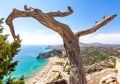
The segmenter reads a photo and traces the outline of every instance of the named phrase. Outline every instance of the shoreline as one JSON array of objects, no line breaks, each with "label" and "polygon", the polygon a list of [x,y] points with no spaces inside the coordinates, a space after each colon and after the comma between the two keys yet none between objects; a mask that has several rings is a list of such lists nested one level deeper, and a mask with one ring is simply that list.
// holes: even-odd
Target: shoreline
[{"label": "shoreline", "polygon": [[25,84],[34,84],[37,80],[37,79],[41,77],[38,75],[42,75],[42,71],[44,71],[44,69],[48,66],[50,66],[48,64],[50,64],[50,59],[48,58],[47,57],[48,61],[47,63],[43,68],[38,70],[34,75],[33,73],[33,76],[25,80]]},{"label": "shoreline", "polygon": [[60,58],[55,56],[53,57],[48,58],[48,63],[41,69],[37,71],[39,72],[36,72],[34,76],[30,78],[29,77],[26,81],[25,79],[25,84],[46,84],[47,82],[52,80],[53,79],[53,75],[54,76],[58,73],[52,72],[55,71],[59,71],[63,69],[63,67],[59,65],[54,64],[57,62],[65,62],[64,58]]},{"label": "shoreline", "polygon": [[29,74],[31,75],[25,78],[25,82],[30,79],[34,77],[39,71],[40,73],[40,70],[44,69],[47,65],[49,61],[49,59],[47,57],[46,60],[47,61],[45,65],[41,67],[33,73],[31,74]]}]

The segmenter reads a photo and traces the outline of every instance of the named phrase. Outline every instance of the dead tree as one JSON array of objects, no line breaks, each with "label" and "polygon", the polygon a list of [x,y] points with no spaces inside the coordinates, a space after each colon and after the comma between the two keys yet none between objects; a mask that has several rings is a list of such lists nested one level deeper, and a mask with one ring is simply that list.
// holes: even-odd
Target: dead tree
[{"label": "dead tree", "polygon": [[15,9],[12,11],[6,20],[6,23],[9,27],[11,32],[14,39],[14,41],[19,40],[19,36],[16,36],[14,29],[13,22],[12,24],[13,19],[20,17],[30,17],[34,18],[40,22],[40,23],[56,32],[63,38],[64,45],[66,52],[69,57],[69,58],[71,69],[69,81],[69,84],[87,84],[86,81],[86,79],[84,71],[82,59],[80,55],[79,39],[80,37],[85,35],[90,34],[101,28],[101,27],[105,25],[109,22],[113,20],[116,16],[117,15],[107,16],[107,18],[103,18],[103,20],[99,22],[97,22],[94,26],[87,30],[75,32],[75,33],[71,31],[70,27],[67,25],[60,22],[54,19],[56,18],[53,17],[64,17],[69,15],[73,13],[73,9],[72,11],[71,7],[68,7],[68,11],[66,12],[61,12],[59,11],[55,12],[51,12],[45,13],[40,10],[41,9],[32,8],[32,10],[25,10],[23,11]]}]

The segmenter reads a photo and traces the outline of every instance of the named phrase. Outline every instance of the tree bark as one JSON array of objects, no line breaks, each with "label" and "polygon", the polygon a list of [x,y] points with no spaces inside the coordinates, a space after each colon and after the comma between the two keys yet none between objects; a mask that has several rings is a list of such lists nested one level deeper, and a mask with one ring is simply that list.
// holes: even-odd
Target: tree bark
[{"label": "tree bark", "polygon": [[65,48],[68,54],[71,68],[70,75],[69,84],[87,84],[85,75],[83,65],[82,59],[80,55],[80,49],[78,41],[79,40],[75,37],[76,38],[70,38],[72,39],[67,42],[68,41],[64,41],[65,43]]},{"label": "tree bark", "polygon": [[55,12],[43,13],[41,10],[32,8],[32,7],[29,8],[25,5],[24,9],[26,10],[22,11],[15,9],[13,10],[6,20],[6,22],[8,25],[10,29],[12,35],[14,39],[15,40],[19,40],[19,36],[16,36],[15,33],[13,23],[12,24],[13,19],[20,17],[32,17],[39,21],[40,23],[49,28],[53,30],[59,34],[63,38],[65,50],[66,50],[66,54],[68,55],[71,68],[70,76],[69,80],[69,84],[87,84],[85,75],[83,65],[82,59],[80,55],[79,38],[81,36],[92,33],[94,32],[114,19],[116,15],[109,16],[102,21],[103,22],[98,23],[94,26],[91,28],[87,30],[81,31],[76,32],[78,33],[73,33],[69,27],[68,25],[61,23],[55,20],[54,17],[64,17],[69,15],[73,13],[73,10],[69,7],[68,6],[68,11],[66,12],[59,12],[61,11]]}]

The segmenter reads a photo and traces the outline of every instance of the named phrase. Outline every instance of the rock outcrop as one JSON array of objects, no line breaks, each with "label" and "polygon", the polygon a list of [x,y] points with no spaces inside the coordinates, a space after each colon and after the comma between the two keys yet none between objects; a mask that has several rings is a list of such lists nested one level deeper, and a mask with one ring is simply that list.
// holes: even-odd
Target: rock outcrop
[{"label": "rock outcrop", "polygon": [[120,59],[118,58],[116,58],[116,68],[114,69],[105,69],[101,71],[97,72],[93,73],[95,74],[89,75],[87,77],[87,83],[90,84],[120,84]]},{"label": "rock outcrop", "polygon": [[[104,81],[104,78],[108,79],[106,77],[110,74],[117,76],[116,74],[116,70],[114,69],[106,69],[95,73],[91,75],[88,75],[87,78],[87,83],[90,84],[103,84],[101,83],[100,82]],[[109,78],[110,78],[110,77],[109,76]],[[109,83],[108,82],[108,84],[109,84]]]},{"label": "rock outcrop", "polygon": [[36,57],[39,58],[46,58],[54,56],[60,56],[58,57],[62,56],[63,50],[59,49],[54,49],[50,51],[45,53],[38,53],[40,54]]}]

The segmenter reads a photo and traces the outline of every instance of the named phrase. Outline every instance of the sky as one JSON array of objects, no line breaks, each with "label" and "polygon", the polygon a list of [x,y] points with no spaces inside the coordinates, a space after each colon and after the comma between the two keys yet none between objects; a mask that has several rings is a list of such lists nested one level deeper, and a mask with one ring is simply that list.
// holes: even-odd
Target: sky
[{"label": "sky", "polygon": [[[88,29],[95,25],[95,21],[99,21],[103,20],[103,16],[109,16],[115,14],[117,14],[117,17],[111,22],[104,26],[96,32],[89,35],[84,36],[80,38],[80,42],[85,43],[95,43],[97,42],[105,44],[120,44],[120,0],[46,0],[10,0],[12,1],[4,0],[0,0],[0,18],[4,17],[5,20],[11,12],[13,8],[16,8],[20,10],[24,10],[24,5],[26,4],[31,7],[40,9],[41,10],[46,13],[49,12],[57,12],[58,10],[62,12],[63,12],[67,11],[67,7],[70,6],[73,10],[73,14],[70,15],[65,17],[60,17],[54,18],[57,20],[65,24],[69,25],[72,31],[74,32]],[[20,38],[22,39],[22,44],[33,44],[38,45],[36,44],[45,45],[61,44],[63,43],[62,39],[57,33],[46,27],[33,18],[24,18],[20,17],[22,18],[17,18],[13,20],[14,27],[16,34],[20,34]],[[6,34],[10,34],[9,39],[9,41],[13,41],[13,39],[10,33],[9,27],[4,23],[4,33]]]}]

